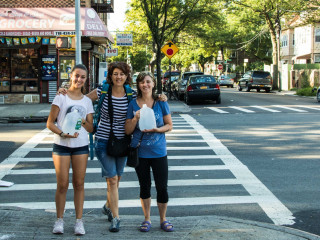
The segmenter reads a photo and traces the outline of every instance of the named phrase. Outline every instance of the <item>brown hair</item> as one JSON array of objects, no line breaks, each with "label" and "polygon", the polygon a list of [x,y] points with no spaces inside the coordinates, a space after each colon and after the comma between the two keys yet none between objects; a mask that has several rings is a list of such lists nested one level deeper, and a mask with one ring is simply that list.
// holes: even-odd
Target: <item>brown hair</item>
[{"label": "brown hair", "polygon": [[157,100],[158,96],[157,98],[156,91],[156,82],[155,78],[152,73],[147,71],[142,71],[144,72],[140,72],[139,75],[138,75],[136,80],[137,84],[137,97],[142,97],[142,93],[139,87],[139,83],[143,81],[146,76],[152,77],[151,78],[154,84],[154,86],[152,90],[152,98],[155,100]]},{"label": "brown hair", "polygon": [[[86,76],[87,78],[88,71],[86,66],[82,64],[78,64],[74,66],[71,71],[70,76],[71,76],[76,69],[80,69],[86,71]],[[86,92],[84,85],[83,87],[82,85],[81,90],[82,94],[85,94]],[[71,81],[69,81],[69,88],[71,85]]]},{"label": "brown hair", "polygon": [[113,71],[117,68],[121,70],[127,77],[125,84],[129,84],[131,87],[132,83],[131,72],[131,68],[127,63],[123,62],[113,62],[108,65],[107,79],[107,83],[113,85],[112,78]]}]

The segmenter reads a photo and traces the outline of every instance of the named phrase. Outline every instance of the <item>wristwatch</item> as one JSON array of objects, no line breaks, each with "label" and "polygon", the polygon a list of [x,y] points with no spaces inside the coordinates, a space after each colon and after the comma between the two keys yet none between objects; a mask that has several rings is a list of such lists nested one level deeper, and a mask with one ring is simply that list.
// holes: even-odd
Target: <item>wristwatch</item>
[{"label": "wristwatch", "polygon": [[58,135],[63,138],[65,134],[63,133],[65,132],[62,132]]}]

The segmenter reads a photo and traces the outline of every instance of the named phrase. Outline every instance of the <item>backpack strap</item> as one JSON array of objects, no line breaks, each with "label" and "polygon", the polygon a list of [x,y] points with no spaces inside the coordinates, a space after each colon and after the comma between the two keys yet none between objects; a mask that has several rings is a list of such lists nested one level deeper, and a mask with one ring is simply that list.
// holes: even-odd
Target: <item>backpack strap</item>
[{"label": "backpack strap", "polygon": [[133,94],[132,89],[129,84],[125,84],[124,86],[125,90],[128,100],[129,103],[132,99]]}]

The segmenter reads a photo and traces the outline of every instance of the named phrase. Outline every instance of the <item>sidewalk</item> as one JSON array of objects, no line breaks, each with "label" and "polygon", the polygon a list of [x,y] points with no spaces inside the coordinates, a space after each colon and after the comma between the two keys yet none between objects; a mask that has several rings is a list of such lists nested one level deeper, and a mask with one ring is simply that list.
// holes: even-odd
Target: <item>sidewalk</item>
[{"label": "sidewalk", "polygon": [[303,240],[307,239],[314,240],[319,240],[320,236],[318,236],[290,228],[263,223],[231,218],[215,216],[204,216],[202,217],[192,216],[168,218],[174,226],[175,231],[167,233],[160,229],[159,219],[157,215],[152,217],[152,227],[149,233],[141,233],[138,228],[143,219],[143,215],[139,216],[133,216],[129,215],[121,216],[121,224],[119,233],[112,233],[108,231],[109,223],[106,216],[101,213],[99,208],[89,212],[85,209],[83,218],[86,231],[86,235],[79,237],[73,236],[73,228],[75,220],[75,214],[67,210],[64,217],[65,225],[65,230],[63,235],[55,235],[51,233],[53,224],[55,220],[55,214],[41,210],[31,210],[12,207],[0,207],[0,239],[19,239],[32,239],[36,240],[57,239],[88,239],[93,240],[117,239],[121,240],[142,239],[150,239],[154,240],[161,239],[179,239],[228,240],[234,240],[238,239],[249,240]]},{"label": "sidewalk", "polygon": [[[51,104],[5,104],[0,106],[0,123],[8,123],[29,122],[45,122],[50,112]],[[187,105],[180,101],[176,100],[170,100],[169,103],[171,113],[184,113],[192,111]]]}]

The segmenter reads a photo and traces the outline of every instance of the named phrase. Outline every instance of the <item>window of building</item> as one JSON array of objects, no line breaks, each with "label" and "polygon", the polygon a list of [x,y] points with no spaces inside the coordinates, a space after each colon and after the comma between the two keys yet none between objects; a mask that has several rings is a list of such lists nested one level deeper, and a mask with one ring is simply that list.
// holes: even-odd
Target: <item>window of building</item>
[{"label": "window of building", "polygon": [[320,29],[315,29],[315,42],[320,42]]},{"label": "window of building", "polygon": [[281,38],[281,47],[287,47],[288,45],[288,39],[287,35],[283,35]]},{"label": "window of building", "polygon": [[0,92],[10,92],[14,93],[25,92],[38,92],[39,88],[38,70],[39,64],[38,54],[37,50],[33,49],[0,49]]}]

